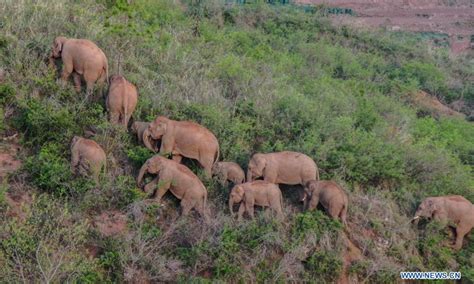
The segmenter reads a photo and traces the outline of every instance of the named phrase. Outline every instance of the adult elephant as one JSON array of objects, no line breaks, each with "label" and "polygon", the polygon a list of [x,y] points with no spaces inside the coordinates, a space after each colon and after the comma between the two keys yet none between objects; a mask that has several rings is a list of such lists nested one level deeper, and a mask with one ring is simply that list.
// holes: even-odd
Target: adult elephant
[{"label": "adult elephant", "polygon": [[114,75],[110,77],[110,84],[108,94],[106,100],[106,106],[109,113],[109,118],[111,123],[120,124],[127,128],[130,119],[136,107],[138,100],[138,91],[136,86],[128,81],[124,76],[118,75]]},{"label": "adult elephant", "polygon": [[461,250],[464,236],[468,234],[474,226],[474,205],[468,200],[462,196],[458,195],[448,195],[450,196],[429,197],[424,200],[419,206],[412,221],[418,222],[419,218],[435,219],[445,225],[447,225],[449,221],[455,225],[456,235],[456,239],[453,247],[457,250]]},{"label": "adult elephant", "polygon": [[250,160],[248,166],[247,177],[247,181],[251,181],[261,177],[266,181],[271,183],[295,185],[299,184],[304,186],[309,180],[319,180],[319,171],[315,162],[308,156],[299,152],[283,151],[284,152],[266,153],[268,154],[258,153],[254,154]]},{"label": "adult elephant", "polygon": [[[137,182],[139,187],[143,187],[143,178],[145,174],[159,175],[149,183],[144,186],[145,192],[154,194],[157,202],[160,203],[161,199],[168,190],[179,199],[181,200],[182,214],[187,216],[192,208],[196,209],[199,212],[201,216],[207,219],[208,216],[206,207],[207,199],[207,190],[197,176],[187,167],[172,160],[167,159],[156,154],[155,156],[147,160],[140,170]],[[157,192],[153,191],[158,187]]]},{"label": "adult elephant", "polygon": [[219,155],[219,144],[217,139],[213,133],[206,128],[196,123],[189,121],[180,121],[172,120],[164,116],[159,116],[149,125],[147,130],[144,134],[144,142],[146,147],[151,150],[155,148],[149,143],[150,139],[145,139],[145,135],[150,135],[152,139],[161,139],[160,155],[171,154],[174,161],[181,162],[183,156],[185,157],[197,160],[204,169],[207,176],[211,177],[213,164],[218,161]]},{"label": "adult elephant", "polygon": [[[257,153],[253,155],[248,164],[247,177],[247,182],[250,182],[260,177],[262,177],[264,181],[277,184],[300,185],[304,186],[309,180],[319,180],[319,171],[315,162],[308,156],[299,152],[283,151],[284,152],[266,153],[267,154]],[[301,200],[305,202],[304,206],[306,207],[307,198],[306,197],[306,192],[302,192]]]},{"label": "adult elephant", "polygon": [[108,77],[108,63],[107,58],[102,50],[95,44],[91,41],[86,39],[76,39],[60,36],[55,38],[52,47],[52,51],[50,57],[50,64],[54,67],[54,59],[61,58],[63,63],[61,79],[66,82],[72,73],[76,91],[80,92],[81,86],[81,75],[83,76],[87,87],[87,93],[89,96],[92,92],[95,82],[103,83]]}]

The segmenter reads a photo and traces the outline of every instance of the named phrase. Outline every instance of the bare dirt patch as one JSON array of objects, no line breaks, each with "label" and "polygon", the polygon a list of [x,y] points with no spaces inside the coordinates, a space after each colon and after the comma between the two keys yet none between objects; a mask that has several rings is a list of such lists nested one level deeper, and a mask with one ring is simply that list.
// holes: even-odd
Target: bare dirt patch
[{"label": "bare dirt patch", "polygon": [[338,284],[357,283],[358,283],[357,279],[353,277],[351,277],[348,273],[348,269],[354,261],[362,260],[363,256],[363,255],[360,249],[345,235],[344,236],[345,249],[343,252],[343,269],[339,278],[337,281]]},{"label": "bare dirt patch", "polygon": [[445,36],[439,40],[448,41],[453,53],[460,53],[471,49],[471,37],[474,33],[474,22],[473,18],[474,12],[474,4],[468,0],[447,1],[437,0],[335,0],[297,0],[295,3],[309,5],[324,5],[330,7],[337,7],[350,9],[354,12],[354,16],[346,15],[335,15],[331,17],[335,24],[353,26],[358,28],[362,27],[377,28],[385,28],[391,30],[399,30],[416,32],[435,33]]},{"label": "bare dirt patch", "polygon": [[100,233],[104,236],[108,237],[125,233],[127,229],[127,216],[119,211],[112,210],[114,211],[105,211],[99,215],[94,218],[94,225]]},{"label": "bare dirt patch", "polygon": [[451,116],[463,118],[465,117],[463,113],[458,112],[443,104],[435,97],[423,91],[418,92],[413,94],[408,94],[408,101],[416,107],[420,108],[427,111],[431,113],[436,117],[443,116]]},{"label": "bare dirt patch", "polygon": [[0,182],[2,182],[5,177],[9,174],[17,170],[21,167],[21,161],[16,158],[18,153],[20,150],[20,145],[18,144],[16,136],[12,138],[3,138],[3,140],[0,144]]},{"label": "bare dirt patch", "polygon": [[32,204],[32,197],[27,192],[21,191],[15,191],[13,192],[7,192],[5,195],[5,200],[8,206],[6,214],[9,217],[17,218],[21,220],[26,220],[26,211],[28,207]]}]

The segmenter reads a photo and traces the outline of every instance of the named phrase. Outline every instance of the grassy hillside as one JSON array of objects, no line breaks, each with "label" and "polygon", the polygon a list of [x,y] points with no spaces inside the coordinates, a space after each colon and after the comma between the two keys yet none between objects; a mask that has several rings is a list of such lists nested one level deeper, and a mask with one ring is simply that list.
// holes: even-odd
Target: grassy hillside
[{"label": "grassy hillside", "polygon": [[[262,4],[232,5],[217,1],[88,0],[84,1],[45,0],[32,4],[28,1],[6,1],[0,8],[0,66],[6,73],[0,88],[2,121],[0,128],[4,135],[19,132],[23,167],[5,180],[0,192],[0,278],[9,282],[119,282],[135,280],[166,281],[298,281],[335,282],[343,271],[349,278],[368,283],[390,283],[398,281],[400,271],[461,271],[465,280],[474,281],[474,240],[471,236],[459,253],[447,248],[453,234],[435,223],[411,225],[409,221],[421,199],[432,195],[461,194],[474,203],[474,126],[463,118],[439,116],[410,103],[410,95],[423,90],[446,102],[463,99],[469,107],[474,101],[472,58],[451,58],[445,49],[431,49],[424,41],[409,35],[380,32],[374,33],[332,27],[324,16],[285,6]],[[252,153],[288,150],[300,151],[312,157],[320,167],[321,178],[337,180],[350,195],[348,237],[361,251],[364,257],[345,266],[345,233],[341,224],[328,218],[323,212],[303,213],[292,188],[282,186],[286,218],[281,224],[262,213],[254,220],[237,222],[230,216],[226,203],[229,190],[213,180],[207,180],[195,162],[186,162],[203,180],[209,192],[212,222],[206,225],[197,217],[179,218],[179,202],[168,193],[162,206],[147,203],[135,180],[139,167],[154,154],[138,144],[132,134],[108,123],[101,89],[95,91],[96,99],[86,101],[84,92],[76,94],[71,84],[62,87],[57,80],[57,74],[46,66],[52,40],[58,35],[91,39],[108,55],[110,74],[121,72],[139,87],[140,99],[133,120],[150,121],[160,114],[179,120],[193,120],[209,128],[219,139],[222,159],[238,162],[244,169]],[[108,170],[99,186],[71,174],[69,168],[69,143],[74,135],[82,135],[91,130],[97,133],[93,138],[104,148],[108,157]],[[107,237],[97,228],[97,219],[103,212],[126,215],[126,229]],[[6,197],[20,192],[32,197],[20,217],[13,217]]]}]

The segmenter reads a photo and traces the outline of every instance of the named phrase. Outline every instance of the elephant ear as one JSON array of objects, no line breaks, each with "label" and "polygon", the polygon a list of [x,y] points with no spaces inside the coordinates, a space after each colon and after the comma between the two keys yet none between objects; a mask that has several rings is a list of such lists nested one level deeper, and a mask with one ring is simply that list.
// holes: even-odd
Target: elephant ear
[{"label": "elephant ear", "polygon": [[73,147],[77,142],[80,138],[79,136],[74,136],[72,139],[71,143],[71,147]]},{"label": "elephant ear", "polygon": [[242,199],[243,198],[245,194],[245,190],[240,186],[236,186],[235,193],[236,191],[236,193],[239,197],[240,198]]},{"label": "elephant ear", "polygon": [[54,42],[55,47],[54,47],[57,53],[60,53],[62,51],[64,40],[65,42],[65,38],[63,37],[57,37]]},{"label": "elephant ear", "polygon": [[147,162],[148,166],[149,172],[158,173],[161,169],[161,164],[159,160],[160,159],[152,159]]},{"label": "elephant ear", "polygon": [[263,174],[264,169],[265,170],[267,162],[265,158],[261,155],[258,155],[254,158],[256,158],[256,165],[259,170],[260,168]]}]

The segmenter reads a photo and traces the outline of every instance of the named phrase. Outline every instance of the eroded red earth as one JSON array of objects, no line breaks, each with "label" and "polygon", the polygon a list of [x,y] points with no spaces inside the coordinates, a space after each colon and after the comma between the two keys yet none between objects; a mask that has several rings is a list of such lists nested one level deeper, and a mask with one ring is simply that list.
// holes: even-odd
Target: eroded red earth
[{"label": "eroded red earth", "polygon": [[453,53],[459,53],[468,50],[472,50],[471,37],[474,33],[474,3],[470,0],[351,0],[295,0],[295,3],[313,5],[324,5],[330,7],[348,8],[354,11],[355,16],[345,15],[336,15],[330,16],[335,24],[348,25],[356,27],[386,28],[390,30],[400,30],[418,32],[429,32],[442,34],[446,34],[449,39],[450,46]]}]

